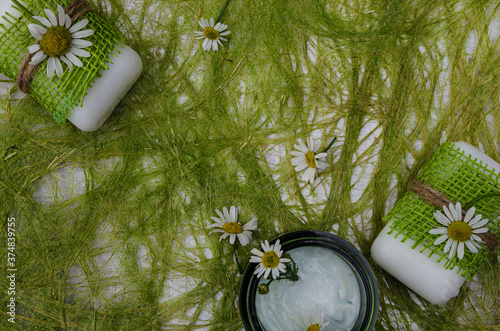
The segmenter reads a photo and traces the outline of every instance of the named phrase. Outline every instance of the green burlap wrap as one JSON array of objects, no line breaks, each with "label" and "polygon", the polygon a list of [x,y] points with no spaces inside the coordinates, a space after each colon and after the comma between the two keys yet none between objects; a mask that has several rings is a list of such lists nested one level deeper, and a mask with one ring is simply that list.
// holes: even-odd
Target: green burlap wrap
[{"label": "green burlap wrap", "polygon": [[[485,165],[465,155],[451,143],[444,143],[438,149],[434,156],[421,172],[417,179],[437,190],[453,201],[462,203],[462,206],[479,196],[491,193],[500,192],[500,176],[485,167]],[[430,250],[429,257],[438,254],[438,261],[445,261],[444,266],[448,269],[452,269],[458,266],[458,273],[470,280],[477,272],[490,250],[484,244],[477,254],[471,253],[466,247],[464,257],[460,260],[455,256],[452,260],[448,259],[448,253],[444,253],[445,242],[437,246],[432,244],[440,235],[428,234],[431,228],[443,226],[434,219],[433,212],[441,209],[418,197],[416,193],[409,191],[384,218],[385,222],[393,221],[390,233],[404,242],[409,238],[417,242],[412,246],[413,250],[420,244],[419,249],[422,253],[426,249]],[[498,237],[500,233],[499,225],[500,213],[500,196],[483,198],[475,204],[477,214],[481,214],[490,221],[487,225],[491,233]]]},{"label": "green burlap wrap", "polygon": [[[110,53],[116,56],[120,52],[116,45],[122,43],[124,38],[117,29],[109,24],[95,13],[89,12],[83,16],[90,21],[85,29],[92,29],[96,33],[84,39],[93,42],[93,46],[84,49],[92,54],[87,58],[79,57],[83,64],[82,68],[74,66],[72,71],[69,71],[67,65],[62,62],[64,73],[60,79],[56,74],[51,79],[46,76],[47,59],[37,66],[31,84],[30,95],[52,113],[57,123],[63,124],[67,118],[68,114],[77,106],[82,106],[83,98],[87,93],[87,89],[94,82],[96,78],[101,76],[100,71],[108,69],[106,62],[112,62],[109,57]],[[15,0],[14,8],[23,14],[18,20],[9,14],[4,15],[4,19],[9,22],[10,26],[0,25],[0,54],[0,72],[11,79],[15,80],[20,69],[20,65],[28,50],[28,46],[32,45],[35,41],[28,29],[28,24],[32,23],[39,24],[32,16],[46,16],[44,9],[51,9],[57,16],[57,4],[66,7],[73,0],[22,0],[27,5],[26,9]]]}]

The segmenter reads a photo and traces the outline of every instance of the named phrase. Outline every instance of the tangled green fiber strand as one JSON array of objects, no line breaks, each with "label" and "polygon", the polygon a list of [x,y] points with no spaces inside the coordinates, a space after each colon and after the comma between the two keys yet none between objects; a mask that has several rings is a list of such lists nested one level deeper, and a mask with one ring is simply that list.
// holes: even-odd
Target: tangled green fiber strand
[{"label": "tangled green fiber strand", "polygon": [[[0,329],[45,330],[242,330],[236,299],[240,278],[228,243],[205,228],[215,209],[237,205],[242,224],[255,217],[260,221],[252,243],[240,250],[245,267],[252,248],[284,231],[307,228],[331,231],[354,243],[370,261],[370,245],[383,226],[382,217],[391,209],[442,141],[466,140],[500,162],[500,109],[499,105],[500,39],[492,45],[488,30],[491,22],[500,15],[498,1],[472,0],[395,1],[385,0],[309,0],[275,1],[232,0],[221,19],[232,32],[220,51],[205,52],[192,32],[200,30],[198,19],[217,17],[225,1],[91,0],[94,9],[115,24],[142,58],[145,66],[143,74],[100,130],[84,134],[70,124],[59,127],[48,112],[28,97],[20,100],[13,86],[1,97],[0,130],[0,208],[2,241],[7,242],[7,220],[15,216],[17,227],[16,325],[7,322],[6,310],[8,281],[4,264],[0,269],[0,285],[3,293],[0,311]],[[492,330],[500,328],[500,268],[497,254],[490,254],[474,279],[463,286],[459,295],[443,306],[430,305],[373,263],[380,291],[380,309],[375,330]],[[326,157],[327,165],[313,186],[301,180],[290,161],[294,143],[311,135],[317,138],[317,151],[323,150],[334,137],[338,138]],[[466,42],[473,30],[478,34],[478,47],[466,54]],[[7,262],[6,245],[1,256]]]}]

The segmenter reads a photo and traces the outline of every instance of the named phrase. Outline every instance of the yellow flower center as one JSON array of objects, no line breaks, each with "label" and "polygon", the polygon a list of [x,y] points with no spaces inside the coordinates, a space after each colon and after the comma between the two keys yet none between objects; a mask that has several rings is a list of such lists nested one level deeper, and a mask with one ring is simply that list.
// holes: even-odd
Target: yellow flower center
[{"label": "yellow flower center", "polygon": [[211,40],[216,40],[218,39],[220,35],[219,31],[218,31],[211,27],[206,27],[203,32],[205,37]]},{"label": "yellow flower center", "polygon": [[312,324],[314,325],[310,325],[306,330],[307,331],[318,331],[320,330],[319,325],[320,324]]},{"label": "yellow flower center", "polygon": [[451,238],[456,241],[463,242],[468,241],[471,236],[473,232],[472,231],[472,227],[466,223],[462,221],[456,221],[451,223],[448,227],[448,233]]},{"label": "yellow flower center", "polygon": [[316,164],[315,157],[314,153],[310,151],[307,151],[305,155],[306,162],[310,168],[316,168]]},{"label": "yellow flower center", "polygon": [[224,224],[222,228],[226,233],[233,234],[239,234],[243,232],[243,228],[242,228],[241,224],[234,222],[229,222],[225,224]]},{"label": "yellow flower center", "polygon": [[71,34],[68,29],[62,26],[54,26],[47,29],[47,31],[40,41],[40,46],[42,51],[49,56],[53,57],[57,57],[61,56],[65,54],[69,51],[72,42],[72,38]]},{"label": "yellow flower center", "polygon": [[279,264],[280,260],[276,252],[272,251],[269,251],[263,254],[262,261],[263,265],[267,268],[272,269],[276,268]]}]

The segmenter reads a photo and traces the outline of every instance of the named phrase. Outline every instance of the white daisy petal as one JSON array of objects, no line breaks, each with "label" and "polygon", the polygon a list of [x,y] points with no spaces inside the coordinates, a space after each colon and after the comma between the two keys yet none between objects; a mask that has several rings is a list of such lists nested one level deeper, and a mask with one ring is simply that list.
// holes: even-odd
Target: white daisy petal
[{"label": "white daisy petal", "polygon": [[298,142],[302,149],[303,152],[304,150],[304,153],[308,153],[306,152],[310,150],[306,144],[300,139],[298,139]]},{"label": "white daisy petal", "polygon": [[236,222],[237,220],[237,211],[235,206],[231,206],[230,209],[230,216],[231,221]]},{"label": "white daisy petal", "polygon": [[225,36],[231,33],[231,31],[223,31],[225,32],[221,32],[220,35],[221,36]]},{"label": "white daisy petal", "polygon": [[89,52],[82,49],[78,48],[71,47],[67,54],[66,55],[70,53],[76,55],[76,56],[85,57],[90,57],[90,53]]},{"label": "white daisy petal", "polygon": [[468,223],[471,227],[473,225],[482,219],[482,215],[480,214],[478,215],[477,215],[468,222]]},{"label": "white daisy petal", "polygon": [[470,241],[466,241],[465,244],[469,250],[470,252],[474,253],[478,253],[478,250],[472,241],[468,240]]},{"label": "white daisy petal", "polygon": [[274,250],[276,251],[280,251],[281,249],[280,241],[279,239],[275,242],[274,246]]},{"label": "white daisy petal", "polygon": [[472,228],[475,229],[479,228],[487,224],[489,221],[488,219],[484,219],[476,223],[471,225]]},{"label": "white daisy petal", "polygon": [[73,39],[72,42],[71,47],[84,48],[89,47],[93,45],[93,42],[87,40],[81,39]]},{"label": "white daisy petal", "polygon": [[436,239],[433,244],[436,245],[438,245],[442,243],[447,239],[449,238],[449,235],[447,234],[445,234],[441,236]]},{"label": "white daisy petal", "polygon": [[56,73],[58,77],[61,77],[63,73],[63,67],[62,69],[61,61],[56,57],[54,62],[55,68]]},{"label": "white daisy petal", "polygon": [[80,59],[78,59],[75,55],[70,52],[69,52],[65,54],[66,58],[68,58],[68,60],[72,62],[75,66],[79,67],[83,67],[83,64]]},{"label": "white daisy petal", "polygon": [[[69,32],[73,34],[81,30],[86,27],[89,22],[89,20],[88,19],[84,19],[74,24],[69,30]],[[78,38],[77,36],[76,38]]]},{"label": "white daisy petal", "polygon": [[40,22],[42,24],[46,27],[49,28],[53,26],[49,20],[44,17],[40,16],[33,16],[33,18]]},{"label": "white daisy petal", "polygon": [[310,135],[307,139],[307,144],[308,150],[313,151],[314,149],[314,142],[311,136]]},{"label": "white daisy petal", "polygon": [[452,259],[455,255],[457,250],[458,242],[456,241],[452,241],[452,242],[449,254],[449,259]]},{"label": "white daisy petal", "polygon": [[445,245],[444,250],[445,254],[446,253],[450,250],[451,246],[454,241],[453,239],[449,238]]},{"label": "white daisy petal", "polygon": [[474,228],[473,233],[479,234],[477,233],[485,233],[489,231],[490,230],[486,227],[482,227],[482,228],[475,229]]},{"label": "white daisy petal", "polygon": [[64,56],[60,56],[59,58],[65,63],[66,63],[68,67],[68,71],[72,71],[73,67],[73,65],[71,61]]},{"label": "white daisy petal", "polygon": [[209,26],[211,27],[214,27],[214,19],[212,18],[210,18],[209,24],[210,22]]},{"label": "white daisy petal", "polygon": [[228,210],[227,207],[223,207],[223,212],[224,216],[227,221],[232,221],[232,219],[231,218]]},{"label": "white daisy petal", "polygon": [[467,223],[469,223],[469,222],[472,218],[475,213],[475,207],[471,207],[473,208],[470,208],[467,212],[463,221]]},{"label": "white daisy petal", "polygon": [[[443,210],[446,216],[451,221],[449,222],[453,222],[455,220],[453,215],[450,211],[446,206],[443,206]],[[451,208],[453,208],[453,206],[454,205],[450,204]]]},{"label": "white daisy petal", "polygon": [[58,10],[58,16],[59,26],[65,26],[66,20],[66,12],[65,14],[64,8],[59,5],[57,6]]},{"label": "white daisy petal", "polygon": [[244,225],[243,228],[245,230],[257,230],[258,226],[258,222],[257,218],[253,218],[253,219]]},{"label": "white daisy petal", "polygon": [[457,254],[459,259],[462,259],[464,255],[464,242],[460,242],[458,243],[458,247]]},{"label": "white daisy petal", "polygon": [[295,167],[295,172],[296,170],[298,172],[303,170],[309,167],[308,166],[306,163],[301,163],[303,164],[300,164]]},{"label": "white daisy petal", "polygon": [[327,155],[327,153],[318,153],[320,154],[316,154],[315,157],[315,158],[319,159],[320,158],[326,157]]},{"label": "white daisy petal", "polygon": [[210,40],[206,38],[205,37],[204,43],[203,41],[202,48],[206,51],[208,51],[209,50],[208,45],[208,44]]},{"label": "white daisy petal", "polygon": [[215,210],[215,211],[218,215],[222,223],[223,221],[224,223],[224,215],[220,210],[216,209]]},{"label": "white daisy petal", "polygon": [[29,54],[33,54],[39,51],[41,48],[39,44],[34,44],[29,46],[28,47],[28,51],[31,53]]},{"label": "white daisy petal", "polygon": [[210,217],[210,218],[217,223],[213,224],[210,224],[209,227],[214,226],[221,226],[223,225],[220,219],[216,217]]},{"label": "white daisy petal", "polygon": [[214,29],[220,31],[219,28],[219,26],[220,28],[222,24],[219,22],[214,26]]},{"label": "white daisy petal", "polygon": [[310,181],[311,184],[315,183],[314,182],[315,176],[315,172],[316,172],[314,168],[308,168],[305,172],[303,178],[304,181]]},{"label": "white daisy petal", "polygon": [[52,11],[48,9],[44,9],[45,12],[49,20],[53,27],[54,26],[58,26],[58,24],[56,16]]},{"label": "white daisy petal", "polygon": [[270,246],[268,241],[266,239],[262,244],[261,242],[262,249],[263,247],[264,252],[266,252],[272,249],[272,247]]},{"label": "white daisy petal", "polygon": [[249,241],[248,237],[242,234],[238,234],[237,237],[239,241],[242,246],[246,246],[249,242]]},{"label": "white daisy petal", "polygon": [[218,49],[218,44],[215,40],[213,41],[212,42],[212,50],[217,51]]},{"label": "white daisy petal", "polygon": [[69,15],[66,14],[65,26],[67,29],[71,29],[70,28],[72,24],[72,20],[69,16]]},{"label": "white daisy petal", "polygon": [[55,72],[55,58],[53,57],[49,57],[47,64],[47,75],[50,79],[54,74]]},{"label": "white daisy petal", "polygon": [[31,58],[31,62],[28,64],[35,66],[39,64],[44,61],[47,57],[47,55],[42,52],[38,52]]},{"label": "white daisy petal", "polygon": [[297,157],[305,158],[305,153],[300,151],[291,151],[290,154]]},{"label": "white daisy petal", "polygon": [[306,159],[305,158],[305,154],[302,154],[302,156],[298,156],[291,159],[291,161],[292,165],[296,165],[303,164],[307,165]]},{"label": "white daisy petal", "polygon": [[459,202],[457,202],[455,206],[454,211],[455,220],[462,220],[462,212],[461,203]]},{"label": "white daisy petal", "polygon": [[256,248],[253,248],[251,251],[252,254],[262,257],[265,254]]},{"label": "white daisy petal", "polygon": [[94,34],[94,30],[89,29],[87,30],[79,31],[72,34],[72,38],[84,38],[90,36]]},{"label": "white daisy petal", "polygon": [[447,228],[443,227],[438,227],[440,228],[437,228],[429,230],[429,233],[434,234],[444,234],[448,233],[448,232]]},{"label": "white daisy petal", "polygon": [[438,222],[443,225],[448,226],[451,222],[448,218],[439,211],[435,211],[433,215]]},{"label": "white daisy petal", "polygon": [[40,26],[36,24],[28,24],[28,29],[31,34],[36,40],[40,40],[42,39],[42,35],[46,33],[46,29],[45,29]]},{"label": "white daisy petal", "polygon": [[472,239],[478,242],[482,242],[481,243],[483,242],[480,237],[473,233],[471,236]]}]

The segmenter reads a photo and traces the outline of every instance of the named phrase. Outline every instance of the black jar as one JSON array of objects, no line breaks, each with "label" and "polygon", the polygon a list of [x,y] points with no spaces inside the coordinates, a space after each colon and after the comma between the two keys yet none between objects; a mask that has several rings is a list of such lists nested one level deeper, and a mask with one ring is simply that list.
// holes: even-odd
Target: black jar
[{"label": "black jar", "polygon": [[[313,230],[300,230],[281,235],[268,243],[273,244],[279,239],[282,251],[287,252],[298,248],[311,247],[318,247],[325,249],[339,257],[352,269],[352,273],[356,278],[359,288],[360,299],[359,300],[359,310],[357,317],[351,330],[356,331],[372,330],[374,326],[378,310],[378,289],[376,280],[373,271],[364,256],[351,244],[345,240],[335,235],[325,232]],[[266,330],[263,326],[257,311],[256,304],[257,288],[260,280],[254,273],[258,263],[250,263],[246,269],[243,276],[240,288],[239,304],[241,317],[246,331],[280,331],[278,330]],[[287,302],[279,302],[278,304],[282,306]]]}]

